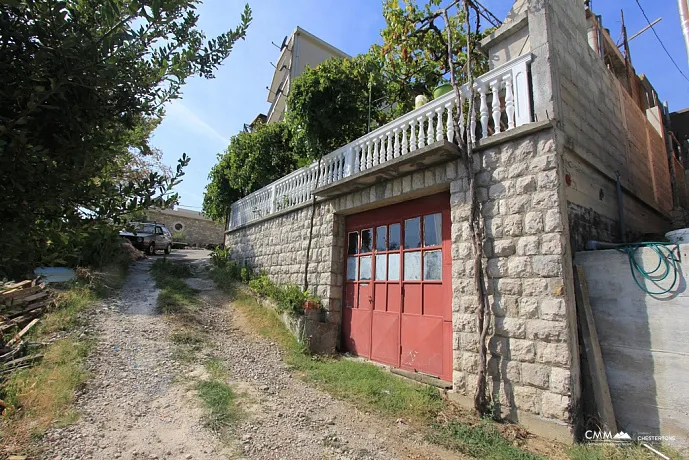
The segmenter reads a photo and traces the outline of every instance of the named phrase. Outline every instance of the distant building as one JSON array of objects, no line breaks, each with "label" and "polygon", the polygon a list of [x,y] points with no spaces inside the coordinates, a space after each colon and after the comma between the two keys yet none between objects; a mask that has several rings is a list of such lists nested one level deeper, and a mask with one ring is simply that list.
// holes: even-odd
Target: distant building
[{"label": "distant building", "polygon": [[349,55],[301,28],[297,26],[292,34],[284,40],[278,60],[276,64],[276,69],[269,89],[267,101],[272,104],[267,116],[267,123],[273,123],[283,120],[286,107],[286,102],[292,80],[303,73],[307,66],[314,67],[330,58],[349,58]]},{"label": "distant building", "polygon": [[201,212],[180,208],[175,209],[152,209],[147,211],[147,220],[164,224],[173,235],[173,239],[177,242],[186,242],[189,246],[204,247],[208,245],[217,245],[222,243],[224,238],[224,229],[223,224],[215,222],[207,217]]}]

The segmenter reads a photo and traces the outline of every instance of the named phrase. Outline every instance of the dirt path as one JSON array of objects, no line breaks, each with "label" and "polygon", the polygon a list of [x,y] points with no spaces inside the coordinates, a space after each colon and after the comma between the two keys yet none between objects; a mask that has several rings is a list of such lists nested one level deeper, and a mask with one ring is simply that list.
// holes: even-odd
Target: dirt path
[{"label": "dirt path", "polygon": [[202,426],[203,411],[193,389],[200,365],[177,362],[169,336],[173,326],[155,312],[156,291],[148,272],[152,261],[148,260],[135,265],[119,298],[107,302],[92,314],[90,327],[96,331],[97,346],[88,361],[93,376],[77,401],[77,409],[82,415],[75,425],[62,429],[52,429],[45,437],[47,448],[44,458],[61,459],[225,459],[229,458],[272,459],[447,459],[459,457],[423,441],[422,437],[404,424],[361,413],[349,404],[335,399],[295,378],[284,363],[278,346],[251,333],[238,314],[221,294],[206,279],[189,279],[188,283],[199,290],[203,304],[203,325],[213,340],[199,355],[219,357],[230,372],[230,385],[244,397],[240,399],[247,415],[235,429],[235,440],[224,444]]}]

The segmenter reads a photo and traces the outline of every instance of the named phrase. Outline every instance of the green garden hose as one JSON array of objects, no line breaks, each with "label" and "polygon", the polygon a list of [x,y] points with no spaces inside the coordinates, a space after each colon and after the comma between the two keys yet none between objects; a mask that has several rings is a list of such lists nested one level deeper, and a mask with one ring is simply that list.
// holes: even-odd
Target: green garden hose
[{"label": "green garden hose", "polygon": [[[678,275],[680,258],[678,245],[658,242],[645,242],[641,243],[628,243],[617,247],[614,249],[627,254],[633,278],[638,287],[648,294],[654,296],[658,296],[666,294],[672,291],[678,282],[679,277]],[[652,249],[658,257],[658,262],[653,270],[648,271],[641,267],[635,256],[638,249],[646,247]],[[658,291],[652,291],[642,284],[642,280],[647,280],[654,284],[660,288]],[[673,276],[671,285],[667,288],[661,288],[658,283],[669,278]],[[637,274],[637,273],[641,275],[641,282]]]}]

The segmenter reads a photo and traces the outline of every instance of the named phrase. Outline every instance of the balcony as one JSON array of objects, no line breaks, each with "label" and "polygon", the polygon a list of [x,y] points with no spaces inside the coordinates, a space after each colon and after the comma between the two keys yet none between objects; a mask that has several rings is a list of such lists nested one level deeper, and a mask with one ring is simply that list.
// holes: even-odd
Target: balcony
[{"label": "balcony", "polygon": [[[490,71],[474,80],[475,109],[470,116],[465,112],[469,95],[468,84],[461,87],[459,105],[454,91],[434,100],[324,156],[321,161],[295,171],[232,204],[229,218],[228,232],[274,214],[305,205],[314,197],[327,198],[368,186],[380,180],[386,180],[432,164],[456,158],[459,152],[453,141],[456,135],[473,143],[482,143],[492,136],[515,129],[533,122],[531,106],[531,85],[528,73],[531,55],[526,54]],[[459,115],[459,133],[455,133],[452,117]]]}]

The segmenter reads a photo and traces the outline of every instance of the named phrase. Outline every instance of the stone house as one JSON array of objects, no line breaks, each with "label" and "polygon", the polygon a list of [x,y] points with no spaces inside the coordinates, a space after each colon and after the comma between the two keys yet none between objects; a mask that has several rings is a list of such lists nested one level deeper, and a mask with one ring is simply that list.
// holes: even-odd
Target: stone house
[{"label": "stone house", "polygon": [[[660,109],[624,85],[591,40],[592,16],[581,0],[517,0],[503,26],[481,43],[490,60],[490,71],[475,81],[476,113],[465,114],[451,92],[325,156],[319,173],[315,164],[294,172],[233,204],[225,239],[234,259],[265,271],[275,282],[302,284],[313,201],[315,196],[313,237],[308,268],[309,290],[324,299],[327,322],[340,331],[338,348],[404,370],[426,374],[448,383],[455,398],[471,406],[478,366],[477,302],[473,288],[472,248],[468,231],[467,173],[452,140],[457,133],[475,141],[474,162],[485,224],[487,281],[493,313],[489,346],[489,384],[496,411],[540,434],[571,442],[580,404],[580,370],[572,262],[574,253],[588,239],[618,241],[619,215],[616,178],[619,171],[627,237],[669,231],[675,207],[663,129],[653,117]],[[449,118],[460,111],[460,133],[455,132]],[[469,88],[463,86],[462,103],[469,97]]]},{"label": "stone house", "polygon": [[207,217],[201,212],[191,210],[177,207],[176,209],[151,209],[147,211],[147,220],[159,223],[163,223],[173,235],[176,242],[182,242],[194,247],[204,247],[208,245],[218,245],[223,243],[223,224],[215,222]]}]

